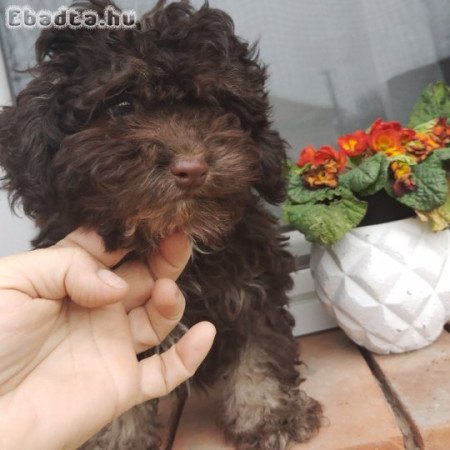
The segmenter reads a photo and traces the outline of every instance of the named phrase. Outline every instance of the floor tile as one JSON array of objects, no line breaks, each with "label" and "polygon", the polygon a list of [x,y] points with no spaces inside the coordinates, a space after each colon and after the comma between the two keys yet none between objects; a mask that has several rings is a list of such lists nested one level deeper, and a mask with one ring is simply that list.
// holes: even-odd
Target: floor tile
[{"label": "floor tile", "polygon": [[403,449],[403,437],[398,427],[394,416],[377,382],[357,348],[341,331],[335,330],[330,332],[307,336],[300,341],[302,359],[307,363],[305,374],[307,381],[302,385],[306,392],[323,403],[328,424],[323,427],[317,436],[308,443],[296,445],[294,450],[331,450],[356,449],[360,450],[379,449]]},{"label": "floor tile", "polygon": [[[307,365],[302,374],[308,379],[302,386],[308,393],[322,402],[324,406],[327,423],[316,437],[310,443],[294,446],[295,450],[339,450],[343,449],[362,450],[394,450],[403,448],[403,440],[392,413],[378,385],[366,363],[357,349],[340,331],[335,330],[301,338],[302,359]],[[181,418],[172,450],[230,450],[234,447],[225,444],[221,431],[215,425],[217,409],[214,392],[207,396],[203,394],[194,394],[187,402]]]},{"label": "floor tile", "polygon": [[381,356],[373,356],[387,383],[417,428],[419,442],[422,441],[423,448],[427,450],[450,450],[450,333],[444,332],[437,342],[430,346],[414,352],[399,355]]}]

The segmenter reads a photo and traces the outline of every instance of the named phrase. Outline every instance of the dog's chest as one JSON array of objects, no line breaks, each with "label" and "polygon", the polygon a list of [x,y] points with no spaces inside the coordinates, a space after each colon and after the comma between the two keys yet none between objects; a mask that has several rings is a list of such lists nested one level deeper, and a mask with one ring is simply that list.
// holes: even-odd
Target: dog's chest
[{"label": "dog's chest", "polygon": [[249,264],[245,264],[245,254],[233,255],[228,252],[220,252],[216,254],[195,255],[194,260],[186,269],[179,281],[180,287],[186,298],[186,305],[185,318],[189,326],[200,320],[211,320],[218,323],[234,322],[245,307],[249,290],[249,284],[255,283],[253,271]]}]

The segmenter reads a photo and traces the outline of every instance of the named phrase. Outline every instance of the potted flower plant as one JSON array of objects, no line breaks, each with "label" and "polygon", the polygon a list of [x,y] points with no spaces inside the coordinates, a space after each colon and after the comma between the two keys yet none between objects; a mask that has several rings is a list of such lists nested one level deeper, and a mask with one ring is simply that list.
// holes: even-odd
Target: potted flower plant
[{"label": "potted flower plant", "polygon": [[283,208],[284,218],[314,244],[311,256],[311,267],[318,296],[331,312],[340,326],[358,344],[378,353],[401,352],[420,348],[434,341],[441,333],[444,325],[450,318],[450,279],[449,234],[446,230],[450,224],[450,186],[447,170],[450,166],[450,88],[443,83],[437,83],[426,88],[413,110],[408,126],[403,126],[398,122],[377,120],[366,130],[358,130],[340,137],[335,147],[324,146],[317,150],[310,145],[300,152],[298,161],[289,165],[288,199]]}]

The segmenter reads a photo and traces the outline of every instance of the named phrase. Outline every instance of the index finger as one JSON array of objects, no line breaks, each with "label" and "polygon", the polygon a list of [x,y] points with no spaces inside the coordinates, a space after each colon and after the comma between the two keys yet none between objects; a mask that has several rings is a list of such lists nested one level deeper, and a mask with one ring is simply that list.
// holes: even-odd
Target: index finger
[{"label": "index finger", "polygon": [[168,278],[175,281],[181,274],[189,260],[192,253],[191,243],[187,235],[181,232],[176,232],[162,240],[160,245],[159,252],[152,254],[148,260],[150,270],[155,279]]},{"label": "index finger", "polygon": [[94,258],[105,266],[108,267],[112,267],[121,261],[130,250],[120,249],[110,252],[106,251],[103,240],[95,231],[84,228],[78,228],[78,229],[69,234],[55,245],[57,247],[79,247],[83,249],[87,252]]}]

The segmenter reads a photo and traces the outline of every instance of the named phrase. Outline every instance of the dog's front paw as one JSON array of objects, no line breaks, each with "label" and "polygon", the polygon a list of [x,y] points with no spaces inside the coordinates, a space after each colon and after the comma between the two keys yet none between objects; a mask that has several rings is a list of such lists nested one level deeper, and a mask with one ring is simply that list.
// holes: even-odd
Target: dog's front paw
[{"label": "dog's front paw", "polygon": [[289,444],[305,442],[309,440],[319,430],[322,420],[322,407],[318,402],[307,396],[304,392],[300,391],[296,402],[292,402],[288,405],[271,410],[266,410],[262,415],[255,411],[255,415],[260,415],[258,422],[246,423],[238,419],[224,426],[224,432],[227,440],[233,443],[238,450],[285,450],[289,448]]}]

